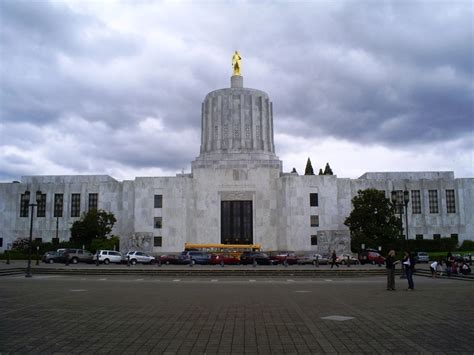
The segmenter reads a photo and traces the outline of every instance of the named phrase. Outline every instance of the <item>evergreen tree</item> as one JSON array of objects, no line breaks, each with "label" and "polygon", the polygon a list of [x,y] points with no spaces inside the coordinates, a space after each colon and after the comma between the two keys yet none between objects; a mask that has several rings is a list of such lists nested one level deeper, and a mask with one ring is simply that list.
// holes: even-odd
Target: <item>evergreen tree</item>
[{"label": "evergreen tree", "polygon": [[314,173],[312,165],[309,156],[308,158],[305,170],[305,175],[314,175]]},{"label": "evergreen tree", "polygon": [[319,172],[318,176],[319,175],[324,175],[323,172],[323,171],[320,167]]},{"label": "evergreen tree", "polygon": [[333,175],[333,172],[329,165],[329,163],[327,163],[324,171],[324,175]]},{"label": "evergreen tree", "polygon": [[83,245],[87,248],[90,248],[92,241],[96,239],[106,239],[111,232],[116,219],[112,212],[110,213],[103,210],[91,209],[81,217],[81,219],[73,223],[71,229],[71,242],[79,246]]},{"label": "evergreen tree", "polygon": [[351,246],[353,251],[360,251],[361,244],[365,244],[366,248],[376,248],[380,245],[385,253],[390,249],[399,247],[403,242],[403,237],[400,239],[401,220],[395,215],[395,211],[389,199],[385,198],[384,193],[374,189],[368,189],[364,190],[359,190],[357,195],[352,200],[353,209],[349,216],[345,220],[344,224],[349,227],[351,235]]}]

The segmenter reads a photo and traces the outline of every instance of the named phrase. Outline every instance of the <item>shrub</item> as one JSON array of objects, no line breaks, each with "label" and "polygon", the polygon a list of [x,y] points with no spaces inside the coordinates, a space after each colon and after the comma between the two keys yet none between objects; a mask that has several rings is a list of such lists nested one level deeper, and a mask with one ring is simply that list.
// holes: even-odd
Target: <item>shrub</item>
[{"label": "shrub", "polygon": [[115,250],[119,251],[120,243],[120,238],[116,236],[112,236],[112,237],[107,239],[103,238],[97,239],[92,240],[91,244],[90,251],[94,253],[98,250],[112,250],[116,249]]},{"label": "shrub", "polygon": [[472,240],[464,240],[462,244],[459,248],[458,250],[461,251],[473,251],[474,249],[474,241]]},{"label": "shrub", "polygon": [[411,240],[405,241],[405,248],[413,252],[418,251],[433,252],[452,251],[456,250],[457,245],[458,241],[452,238],[439,238],[441,239],[429,240]]}]

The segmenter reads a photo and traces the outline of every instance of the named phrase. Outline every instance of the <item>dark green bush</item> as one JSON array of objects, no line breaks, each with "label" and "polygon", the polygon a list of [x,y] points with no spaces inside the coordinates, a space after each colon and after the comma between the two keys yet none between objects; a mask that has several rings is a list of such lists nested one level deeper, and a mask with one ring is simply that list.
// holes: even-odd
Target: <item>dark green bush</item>
[{"label": "dark green bush", "polygon": [[115,250],[119,251],[120,245],[119,237],[115,236],[112,237],[107,239],[103,238],[97,239],[92,240],[91,244],[90,251],[94,253],[98,250]]},{"label": "dark green bush", "polygon": [[454,251],[456,250],[458,242],[456,239],[450,238],[439,238],[441,239],[429,240],[414,240],[410,239],[404,243],[406,249],[413,252],[420,251],[431,252]]},{"label": "dark green bush", "polygon": [[459,248],[458,250],[461,251],[473,251],[474,249],[474,241],[472,240],[464,240],[462,244]]}]

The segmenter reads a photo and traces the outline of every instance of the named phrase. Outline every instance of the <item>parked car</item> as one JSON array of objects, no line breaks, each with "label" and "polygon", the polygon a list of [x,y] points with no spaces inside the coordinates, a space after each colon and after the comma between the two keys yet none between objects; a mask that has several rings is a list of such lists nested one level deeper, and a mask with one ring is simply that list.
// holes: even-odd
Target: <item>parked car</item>
[{"label": "parked car", "polygon": [[86,250],[80,249],[65,249],[64,254],[66,260],[71,263],[76,264],[79,262],[84,262],[91,263],[93,260],[93,254],[90,252]]},{"label": "parked car", "polygon": [[222,262],[227,265],[236,265],[240,263],[240,258],[234,256],[230,254],[211,254],[210,259],[210,264],[215,265],[221,264]]},{"label": "parked car", "polygon": [[336,263],[345,265],[349,262],[350,265],[357,264],[359,263],[359,260],[352,255],[348,254],[342,254],[338,256],[336,260]]},{"label": "parked car", "polygon": [[155,257],[149,255],[144,252],[140,251],[130,251],[124,256],[124,260],[127,261],[129,257],[131,265],[134,265],[138,263],[144,263],[151,264],[155,263]]},{"label": "parked car", "polygon": [[199,251],[183,251],[179,257],[179,263],[182,264],[190,264],[188,263],[195,264],[209,264],[210,259],[210,255],[208,253]]},{"label": "parked car", "polygon": [[468,254],[464,254],[463,257],[464,261],[467,262],[474,261],[474,254],[466,253]]},{"label": "parked car", "polygon": [[122,263],[123,257],[121,253],[116,251],[108,250],[98,250],[94,257],[95,262],[97,259],[97,255],[99,258],[99,262],[103,262],[104,264],[115,263]]},{"label": "parked car", "polygon": [[367,249],[366,249],[361,251],[358,255],[358,259],[361,265],[368,263],[371,264],[376,264],[380,265],[385,263],[385,259],[377,250]]},{"label": "parked car", "polygon": [[288,264],[288,265],[292,265],[297,264],[298,259],[295,253],[291,251],[274,251],[268,253],[270,259],[270,263],[273,264],[283,264],[286,260]]},{"label": "parked car", "polygon": [[416,256],[415,254],[415,258],[417,262],[418,263],[428,263],[429,261],[429,257],[428,253],[424,252],[417,252]]},{"label": "parked car", "polygon": [[50,264],[59,262],[60,263],[65,262],[66,258],[65,259],[64,253],[55,251],[49,251],[45,253],[44,253],[42,257],[42,261],[46,263],[50,263]]},{"label": "parked car", "polygon": [[257,264],[262,265],[270,265],[271,261],[269,255],[265,253],[259,252],[243,252],[240,257],[240,263],[243,264],[253,264],[254,260],[255,260]]},{"label": "parked car", "polygon": [[309,253],[302,255],[298,256],[298,258],[297,263],[301,265],[310,264],[316,265],[318,263],[321,265],[325,265],[329,263],[329,258],[328,256],[324,256],[320,254],[316,253]]},{"label": "parked car", "polygon": [[159,258],[161,264],[167,264],[165,265],[174,264],[179,264],[178,255],[170,254],[166,254],[168,255],[161,255]]}]

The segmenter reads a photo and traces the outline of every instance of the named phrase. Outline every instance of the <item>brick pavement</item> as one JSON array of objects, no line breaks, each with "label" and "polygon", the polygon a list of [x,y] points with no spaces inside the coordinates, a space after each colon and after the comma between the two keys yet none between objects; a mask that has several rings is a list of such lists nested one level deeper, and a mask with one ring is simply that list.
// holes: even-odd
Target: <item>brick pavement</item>
[{"label": "brick pavement", "polygon": [[[167,354],[262,353],[406,353],[410,352],[474,353],[474,343],[472,298],[474,287],[473,283],[416,277],[414,292],[403,291],[406,281],[397,279],[398,292],[385,292],[385,279],[378,277],[345,280],[303,279],[294,280],[259,278],[251,282],[247,279],[232,278],[219,280],[188,278],[177,279],[136,276],[51,276],[27,278],[20,276],[5,276],[0,279],[0,353],[163,353]],[[345,316],[354,318],[342,321],[320,319],[329,316]]]}]

